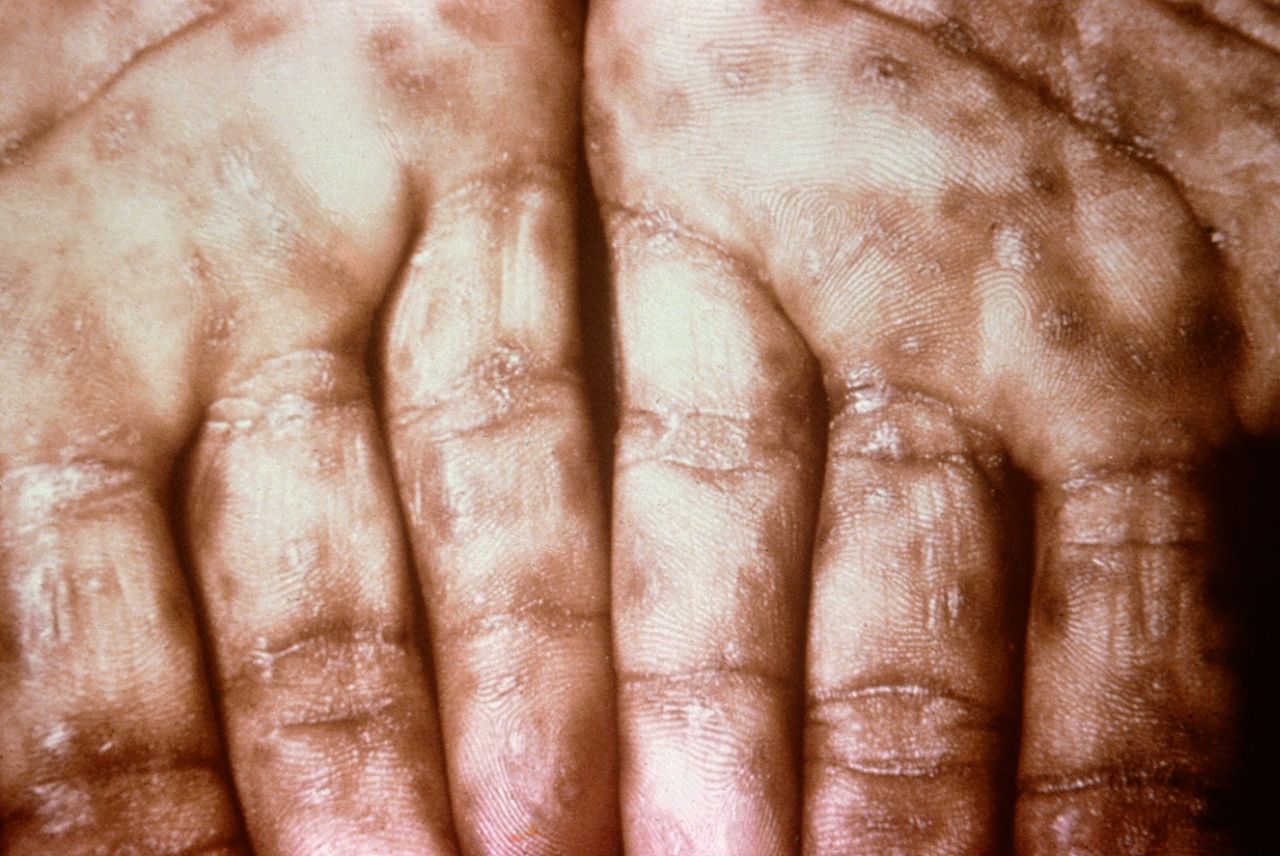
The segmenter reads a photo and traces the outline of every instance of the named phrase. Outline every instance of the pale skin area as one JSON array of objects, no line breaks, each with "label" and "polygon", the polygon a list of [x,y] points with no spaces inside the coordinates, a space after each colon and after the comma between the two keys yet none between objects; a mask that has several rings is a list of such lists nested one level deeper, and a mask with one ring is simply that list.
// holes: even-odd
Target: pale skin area
[{"label": "pale skin area", "polygon": [[[614,265],[621,409],[613,514],[613,612],[619,693],[623,827],[629,852],[787,852],[798,837],[808,853],[983,853],[1008,836],[1022,853],[1223,852],[1221,795],[1231,755],[1233,689],[1212,587],[1224,575],[1206,481],[1222,447],[1243,431],[1275,431],[1280,202],[1280,14],[1269,4],[1123,2],[616,2],[594,5],[587,45],[587,144]],[[1033,480],[1035,557],[1029,609],[1007,486],[1012,466]],[[824,455],[819,422],[795,419],[811,407],[828,416]],[[800,719],[801,764],[791,738]]]},{"label": "pale skin area", "polygon": [[[984,853],[1011,841],[1024,853],[1222,853],[1215,799],[1230,776],[1234,692],[1210,589],[1224,569],[1205,480],[1227,443],[1280,430],[1280,11],[1267,1],[1044,3],[1033,27],[1009,3],[616,0],[594,4],[584,25],[577,3],[333,2],[322,17],[268,1],[62,6],[46,15],[0,12],[0,543],[0,850],[6,853],[595,853]],[[574,236],[581,56],[586,148],[610,248],[619,388],[610,557],[580,356]],[[1034,516],[1014,508],[1013,467],[1034,480]],[[1017,561],[1034,532],[1035,562]]]},{"label": "pale skin area", "polygon": [[5,8],[6,109],[0,120],[8,160],[0,175],[0,272],[8,331],[0,355],[0,575],[4,588],[0,618],[0,795],[5,853],[225,853],[608,852],[616,837],[615,734],[607,616],[606,529],[577,354],[573,237],[582,20],[575,3],[511,3],[509,9],[416,2],[331,4],[318,16],[304,3],[147,3],[128,14],[96,3],[63,10],[59,27],[14,5]]}]

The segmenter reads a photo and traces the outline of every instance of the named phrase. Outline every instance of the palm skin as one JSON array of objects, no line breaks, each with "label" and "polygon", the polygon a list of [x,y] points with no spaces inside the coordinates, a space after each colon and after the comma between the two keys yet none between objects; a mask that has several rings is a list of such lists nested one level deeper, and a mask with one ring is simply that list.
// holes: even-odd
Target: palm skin
[{"label": "palm skin", "polygon": [[613,848],[616,824],[603,517],[577,360],[573,240],[580,16],[576,4],[298,3],[230,2],[52,5],[40,15],[14,5],[2,15],[5,95],[0,116],[0,292],[7,331],[0,348],[0,809],[5,853],[295,853],[596,852]]},{"label": "palm skin", "polygon": [[[622,411],[614,489],[611,663],[604,534],[577,355],[571,231],[580,53],[577,3],[332,3],[317,17],[301,4],[211,2],[60,5],[57,14],[0,16],[0,313],[0,818],[4,852],[611,852],[619,783],[626,852],[1077,852],[1222,852],[1218,804],[1234,737],[1232,689],[1209,588],[1223,575],[1205,483],[1225,442],[1277,429],[1276,190],[1276,16],[1264,2],[603,2],[592,5],[587,51],[587,145],[614,263]],[[1020,563],[1027,515],[1009,481],[1015,468],[1035,478],[1035,572]]]},{"label": "palm skin", "polygon": [[[591,7],[586,74],[586,137],[616,277],[621,422],[614,488],[613,598],[619,691],[623,827],[628,853],[662,853],[888,852],[1165,853],[1221,852],[1228,844],[1220,803],[1231,769],[1235,698],[1213,589],[1224,574],[1207,483],[1223,447],[1244,431],[1264,434],[1277,428],[1278,143],[1275,106],[1280,22],[1264,4],[787,2],[673,3],[616,1]],[[1035,481],[1035,573],[1017,564],[1018,516],[1006,484],[1015,467]]]}]

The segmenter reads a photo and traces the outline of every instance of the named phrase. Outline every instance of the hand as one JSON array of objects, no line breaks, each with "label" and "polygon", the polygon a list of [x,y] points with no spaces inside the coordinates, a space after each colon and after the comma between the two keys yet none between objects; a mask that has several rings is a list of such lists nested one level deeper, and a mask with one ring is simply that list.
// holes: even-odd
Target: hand
[{"label": "hand", "polygon": [[[50,5],[36,14],[20,3],[0,15],[0,318],[0,849],[7,853],[376,853],[588,853],[611,849],[616,835],[613,713],[603,516],[577,356],[573,237],[580,26],[577,4],[220,2]],[[419,585],[428,622],[438,714],[415,613]]]},{"label": "hand", "polygon": [[[612,2],[593,5],[587,45],[587,141],[615,267],[622,412],[615,475],[613,580],[624,838],[629,853],[732,853],[813,852],[987,853],[1010,840],[1024,853],[1222,852],[1221,786],[1230,774],[1234,700],[1213,593],[1223,574],[1207,480],[1229,440],[1280,429],[1280,310],[1273,287],[1280,260],[1279,18],[1260,4],[1214,3],[681,2]],[[1030,525],[1009,485],[1017,470],[1034,480],[1035,579],[1018,559]]]}]

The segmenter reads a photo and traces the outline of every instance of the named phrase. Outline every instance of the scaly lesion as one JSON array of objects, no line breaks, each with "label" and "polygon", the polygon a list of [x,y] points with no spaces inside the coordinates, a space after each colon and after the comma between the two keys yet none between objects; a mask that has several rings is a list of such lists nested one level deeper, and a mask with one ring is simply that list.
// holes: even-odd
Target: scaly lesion
[{"label": "scaly lesion", "polygon": [[935,683],[889,682],[863,682],[810,690],[807,699],[807,736],[805,754],[807,761],[843,775],[930,779],[962,770],[983,771],[999,759],[1017,726],[1017,718],[1009,711]]},{"label": "scaly lesion", "polygon": [[[105,29],[110,42],[106,56],[79,73],[62,79],[41,97],[36,90],[45,83],[38,63],[11,61],[1,73],[16,94],[11,107],[0,112],[0,170],[27,157],[61,125],[103,97],[115,84],[147,59],[220,20],[235,7],[232,0],[197,0],[183,4],[179,15],[156,21],[123,20],[108,10],[106,23],[85,15],[63,29],[55,40],[39,32],[30,15],[13,8],[20,21],[0,21],[0,31],[21,57],[23,44],[40,43],[40,47],[27,47],[45,56],[28,59],[46,59],[46,66],[62,60],[71,69],[81,57],[50,56],[43,46],[51,42],[72,45],[90,55],[93,51],[92,39]],[[142,31],[132,39],[118,31],[132,23]]]},{"label": "scaly lesion", "polygon": [[1055,0],[1030,7],[1007,0],[979,3],[891,0],[840,0],[845,5],[931,36],[944,50],[1037,94],[1044,104],[1139,167],[1162,178],[1196,220],[1213,252],[1215,288],[1239,313],[1243,335],[1233,389],[1244,423],[1252,430],[1274,429],[1280,416],[1280,378],[1272,368],[1280,351],[1280,300],[1274,284],[1280,269],[1275,238],[1280,232],[1280,88],[1280,6],[1256,0],[1123,0],[1114,3]]}]

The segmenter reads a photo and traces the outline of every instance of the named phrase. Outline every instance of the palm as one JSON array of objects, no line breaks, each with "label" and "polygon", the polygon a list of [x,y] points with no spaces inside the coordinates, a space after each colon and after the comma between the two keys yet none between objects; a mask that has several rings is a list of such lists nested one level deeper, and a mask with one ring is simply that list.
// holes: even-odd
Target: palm
[{"label": "palm", "polygon": [[[1173,43],[1194,61],[1226,63],[1221,80],[1276,81],[1280,60],[1250,37],[1220,35],[1154,4],[1046,4],[1041,18],[1073,21],[1077,32],[1129,32],[1127,43],[1056,43],[1003,8],[947,19],[924,4],[739,4],[613,4],[594,16],[588,55],[588,146],[610,234],[617,283],[623,415],[615,490],[615,618],[619,652],[624,814],[628,842],[641,852],[668,852],[672,840],[709,853],[785,850],[798,829],[816,853],[900,847],[905,852],[970,852],[1002,839],[1011,760],[1019,756],[1016,837],[1028,851],[1213,847],[1213,799],[1227,771],[1230,691],[1207,593],[1216,554],[1200,475],[1243,418],[1255,431],[1275,426],[1275,310],[1266,303],[1280,213],[1256,189],[1276,185],[1275,135],[1257,106],[1225,81],[1209,120],[1202,72],[1162,62]],[[1004,473],[1013,464],[1037,480],[1037,566],[1028,627],[1023,622]],[[1106,99],[1082,85],[1121,45],[1148,76],[1108,81]],[[821,497],[810,492],[819,445],[814,382],[821,381],[830,422]],[[795,777],[788,737],[804,658],[804,776]],[[689,524],[675,527],[660,511],[678,501]],[[722,607],[708,611],[694,593],[715,588]],[[672,799],[679,778],[705,800]],[[1148,105],[1185,104],[1173,120]]]},{"label": "palm", "polygon": [[[0,796],[6,852],[225,852],[242,847],[236,800],[256,852],[439,852],[463,846],[494,851],[596,850],[611,845],[612,748],[601,520],[576,365],[572,302],[576,12],[567,3],[515,18],[449,4],[333,4],[308,21],[301,7],[263,2],[139,8],[124,16],[88,8],[0,21],[8,38],[0,202],[0,291],[9,330],[0,352],[0,579],[6,587],[0,632],[12,654],[0,666]],[[416,635],[410,566],[419,569],[433,647],[439,719]],[[193,615],[174,544],[187,554],[202,620]],[[210,645],[208,687],[198,639]],[[402,547],[401,506],[413,556]]]}]

